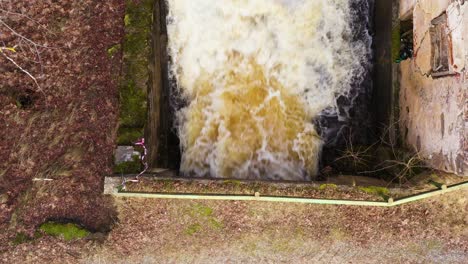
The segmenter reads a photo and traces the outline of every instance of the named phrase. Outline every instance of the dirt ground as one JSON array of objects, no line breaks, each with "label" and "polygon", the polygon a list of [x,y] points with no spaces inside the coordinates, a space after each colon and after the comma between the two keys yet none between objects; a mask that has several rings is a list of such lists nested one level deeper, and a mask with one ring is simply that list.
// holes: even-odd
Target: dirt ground
[{"label": "dirt ground", "polygon": [[[5,225],[31,233],[36,226],[48,220],[65,218],[74,219],[95,230],[106,230],[112,221],[114,213],[105,200],[101,197],[104,175],[111,173],[113,152],[115,143],[118,112],[118,77],[120,73],[121,57],[118,52],[110,54],[109,50],[121,43],[124,35],[123,21],[126,2],[119,0],[85,0],[81,1],[65,0],[58,1],[46,0],[15,0],[11,1],[0,1],[0,47],[11,47],[0,55],[0,229]],[[43,179],[51,180],[54,184],[41,184]]]},{"label": "dirt ground", "polygon": [[0,262],[5,263],[249,263],[253,262],[266,263],[465,263],[468,259],[468,201],[465,189],[430,199],[394,208],[384,208],[308,205],[254,202],[194,201],[140,199],[115,199],[119,214],[119,223],[107,236],[95,234],[83,240],[67,242],[59,238],[45,237],[16,246],[8,245],[0,255]]}]

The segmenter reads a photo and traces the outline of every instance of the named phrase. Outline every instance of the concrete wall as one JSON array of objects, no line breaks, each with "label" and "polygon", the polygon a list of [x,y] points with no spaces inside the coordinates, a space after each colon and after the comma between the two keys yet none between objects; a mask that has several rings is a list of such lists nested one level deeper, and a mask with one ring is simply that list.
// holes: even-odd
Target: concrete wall
[{"label": "concrete wall", "polygon": [[[427,158],[430,164],[435,168],[461,175],[468,176],[468,147],[466,127],[468,123],[468,13],[468,1],[458,0],[400,0],[400,19],[407,19],[412,10],[414,26],[414,42],[415,58],[400,63],[400,130],[405,143],[420,151],[423,157]],[[448,17],[449,37],[450,47],[452,51],[450,61],[454,75],[438,78],[431,78],[431,37],[429,31],[432,19],[439,17],[443,12],[447,12]]]},{"label": "concrete wall", "polygon": [[401,0],[400,3],[399,7],[400,15],[401,18],[405,19],[412,16],[414,6],[416,2],[416,0]]}]

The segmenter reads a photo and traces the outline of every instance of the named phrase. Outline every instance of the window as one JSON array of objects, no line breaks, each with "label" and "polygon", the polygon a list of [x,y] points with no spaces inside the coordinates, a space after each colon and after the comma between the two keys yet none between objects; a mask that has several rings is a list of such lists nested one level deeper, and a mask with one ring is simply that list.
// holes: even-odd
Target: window
[{"label": "window", "polygon": [[436,18],[432,21],[432,26],[430,29],[430,33],[432,49],[431,53],[432,73],[431,75],[434,77],[441,77],[454,74],[451,63],[451,46],[450,35],[448,31],[447,20],[447,14],[445,13],[440,16]]},{"label": "window", "polygon": [[411,19],[405,20],[400,22],[400,47],[399,58],[395,61],[398,63],[402,61],[407,59],[411,59],[413,56],[414,51],[413,46],[413,22],[412,17]]}]

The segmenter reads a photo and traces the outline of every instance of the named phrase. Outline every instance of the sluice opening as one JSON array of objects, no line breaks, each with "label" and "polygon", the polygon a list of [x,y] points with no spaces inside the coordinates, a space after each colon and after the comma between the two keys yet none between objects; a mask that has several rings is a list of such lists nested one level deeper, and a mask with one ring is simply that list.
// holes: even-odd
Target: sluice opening
[{"label": "sluice opening", "polygon": [[156,115],[153,119],[150,112],[150,123],[159,120],[149,137],[155,137],[149,147],[155,149],[153,141],[158,141],[152,167],[171,167],[179,170],[181,175],[195,177],[303,181],[308,181],[319,174],[327,159],[332,160],[336,154],[334,150],[347,144],[365,145],[370,141],[371,121],[369,110],[372,82],[372,18],[373,2],[365,0],[337,1],[269,1],[265,0],[245,1],[197,1],[171,0],[161,2],[154,14],[159,18],[154,28],[156,57],[160,72],[154,73],[158,83],[159,101],[154,103]]},{"label": "sluice opening", "polygon": [[[395,8],[391,1],[355,0],[252,0],[248,1],[216,0],[146,0],[144,5],[151,6],[152,13],[148,21],[139,16],[138,26],[144,24],[151,29],[147,48],[132,53],[147,54],[149,71],[144,96],[148,98],[145,107],[147,123],[137,127],[138,131],[144,131],[147,172],[152,175],[198,179],[222,179],[306,182],[325,179],[333,175],[358,175],[364,177],[376,177],[388,181],[401,183],[419,173],[426,167],[417,152],[402,149],[398,125],[398,89],[395,85],[395,68],[393,64],[413,57],[412,40],[413,24],[411,18],[395,19]],[[121,175],[132,172],[137,173],[143,169],[140,163],[142,149],[119,147],[116,158],[121,161],[115,172]],[[129,40],[136,40],[135,29],[131,29]],[[147,31],[142,31],[140,36],[146,37]],[[129,83],[138,85],[138,80]]]}]

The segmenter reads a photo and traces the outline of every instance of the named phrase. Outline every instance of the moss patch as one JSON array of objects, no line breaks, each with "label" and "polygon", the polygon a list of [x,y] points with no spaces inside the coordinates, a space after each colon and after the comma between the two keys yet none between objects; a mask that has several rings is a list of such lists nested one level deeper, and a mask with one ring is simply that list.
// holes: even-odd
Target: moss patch
[{"label": "moss patch", "polygon": [[215,230],[224,228],[224,226],[221,222],[214,218],[210,218],[212,219],[209,219],[209,224],[212,229],[216,229]]},{"label": "moss patch", "polygon": [[242,184],[243,183],[239,180],[224,180],[223,183],[227,185],[236,186],[241,186]]},{"label": "moss patch", "polygon": [[124,162],[119,164],[114,167],[113,172],[116,174],[128,174],[137,173],[141,172],[142,168],[142,165],[139,157],[137,156],[133,156],[133,160],[131,161]]},{"label": "moss patch", "polygon": [[337,189],[337,185],[333,184],[323,184],[319,186],[319,190],[333,189]]},{"label": "moss patch", "polygon": [[118,133],[117,144],[121,146],[130,146],[140,139],[143,138],[144,134],[144,129],[142,128],[130,128],[120,127]]},{"label": "moss patch", "polygon": [[[108,49],[108,55],[112,56],[121,49],[123,53],[123,75],[119,90],[120,109],[119,122],[119,127],[117,135],[117,145],[132,145],[139,139],[144,137],[144,133],[147,117],[147,86],[149,75],[148,67],[149,63],[150,45],[150,31],[153,19],[153,6],[154,0],[144,0],[138,1],[126,0],[126,13],[123,19],[125,26],[125,38],[122,46],[118,45],[112,47]],[[113,171],[120,174],[137,173],[141,171],[141,163],[137,158],[132,161],[125,162],[115,166]]]},{"label": "moss patch", "polygon": [[15,245],[19,245],[24,243],[30,240],[30,239],[26,234],[22,233],[18,233],[15,237],[13,241],[14,246]]},{"label": "moss patch", "polygon": [[41,237],[42,235],[40,232],[36,231],[33,238],[30,237],[24,233],[18,233],[15,237],[12,242],[14,246],[18,245],[32,241]]},{"label": "moss patch", "polygon": [[401,39],[401,31],[400,24],[399,24],[393,28],[392,31],[392,61],[397,61],[400,57]]},{"label": "moss patch", "polygon": [[69,223],[62,223],[49,222],[42,224],[39,229],[39,230],[48,235],[60,237],[68,241],[83,238],[89,235],[90,233],[89,231],[83,228],[82,228],[75,224]]},{"label": "moss patch", "polygon": [[189,226],[185,231],[185,233],[189,235],[193,235],[198,232],[202,229],[202,226],[199,224],[193,224]]},{"label": "moss patch", "polygon": [[107,52],[109,56],[110,58],[111,56],[111,58],[121,50],[121,44],[117,44],[113,46],[108,49]]},{"label": "moss patch", "polygon": [[368,194],[375,195],[377,195],[381,197],[386,200],[387,199],[390,197],[390,192],[387,188],[383,187],[370,186],[368,187],[359,187],[359,191],[360,190]]},{"label": "moss patch", "polygon": [[210,230],[214,231],[223,229],[224,227],[223,223],[215,217],[213,215],[213,208],[200,204],[195,204],[188,209],[188,214],[193,221],[194,219],[194,223],[189,225],[185,230],[185,233],[189,235],[193,235],[203,230],[207,231]]},{"label": "moss patch", "polygon": [[119,122],[120,124],[120,128],[135,128],[140,129],[144,127],[146,122],[146,114],[147,110],[146,99],[146,91],[139,87],[135,80],[128,80],[123,86],[120,91],[120,118]]},{"label": "moss patch", "polygon": [[[148,59],[150,51],[150,45],[149,36],[152,20],[152,12],[154,0],[146,0],[138,1],[126,0],[127,7],[124,19],[126,35],[123,45],[123,59],[124,63],[123,67],[124,75],[119,91],[120,103],[120,112],[118,138],[118,144],[127,144],[143,136],[143,132],[147,116],[147,82],[149,77],[148,68]],[[121,47],[113,47],[108,50],[109,55],[114,53]]]},{"label": "moss patch", "polygon": [[209,207],[199,204],[197,204],[193,206],[191,212],[192,210],[191,214],[194,216],[204,217],[208,217],[212,216],[213,212],[213,209]]}]

